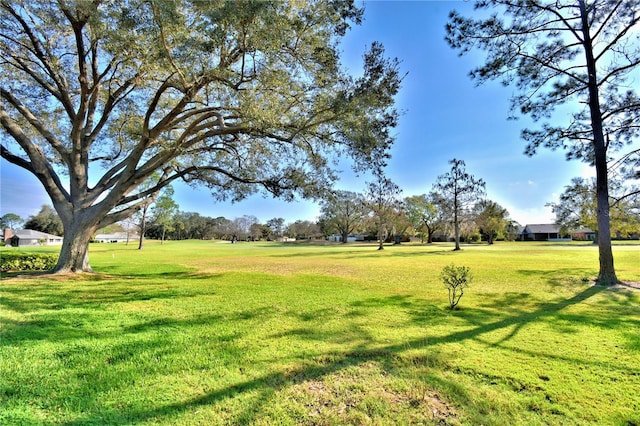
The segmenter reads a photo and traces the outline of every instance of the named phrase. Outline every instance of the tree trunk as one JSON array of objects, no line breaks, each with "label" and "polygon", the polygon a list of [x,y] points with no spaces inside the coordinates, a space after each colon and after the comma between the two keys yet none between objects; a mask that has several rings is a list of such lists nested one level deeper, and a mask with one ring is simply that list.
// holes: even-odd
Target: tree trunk
[{"label": "tree trunk", "polygon": [[89,242],[96,226],[89,226],[82,224],[82,221],[78,221],[78,225],[72,224],[69,226],[65,226],[65,230],[63,238],[63,242],[58,261],[53,271],[54,273],[75,272],[93,272],[89,262],[88,252]]},{"label": "tree trunk", "polygon": [[597,191],[598,206],[597,209],[597,217],[599,233],[598,243],[599,251],[599,261],[600,265],[599,274],[596,282],[601,285],[613,285],[619,282],[615,273],[614,260],[612,251],[609,214],[609,210],[608,189]]},{"label": "tree trunk", "polygon": [[342,241],[340,241],[344,244],[346,244],[348,239],[348,232],[342,232],[341,237],[342,237]]},{"label": "tree trunk", "polygon": [[455,202],[454,213],[454,232],[455,246],[454,251],[456,251],[460,250],[460,233],[459,226],[457,202]]},{"label": "tree trunk", "polygon": [[605,140],[601,110],[599,102],[599,91],[597,77],[597,71],[589,29],[588,15],[584,0],[580,0],[579,4],[581,13],[587,69],[589,78],[588,83],[589,96],[588,100],[593,136],[594,161],[596,169],[596,188],[597,208],[598,240],[600,268],[597,282],[601,285],[615,285],[618,281],[615,271],[611,242],[610,221],[609,213],[610,213],[608,185],[607,144]]},{"label": "tree trunk", "polygon": [[148,206],[149,205],[145,205],[142,210],[142,214],[140,228],[140,232],[138,250],[142,250],[143,248],[144,235],[146,231],[146,217]]}]

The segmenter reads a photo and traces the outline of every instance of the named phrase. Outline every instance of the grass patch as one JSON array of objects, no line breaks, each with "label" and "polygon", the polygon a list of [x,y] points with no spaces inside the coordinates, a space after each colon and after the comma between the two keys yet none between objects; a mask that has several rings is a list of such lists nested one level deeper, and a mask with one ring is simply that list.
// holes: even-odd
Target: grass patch
[{"label": "grass patch", "polygon": [[[468,246],[456,253],[449,244],[391,246],[379,253],[372,245],[284,245],[272,243],[233,244],[187,241],[161,244],[146,243],[144,251],[120,244],[91,245],[90,255],[96,276],[6,278],[0,281],[0,424],[261,424],[640,424],[640,366],[640,291],[626,288],[606,289],[590,285],[597,272],[597,248],[590,244],[509,243]],[[448,311],[447,294],[438,273],[450,263],[471,267],[475,279],[456,311]],[[627,244],[613,246],[619,279],[640,283],[640,245]]]}]

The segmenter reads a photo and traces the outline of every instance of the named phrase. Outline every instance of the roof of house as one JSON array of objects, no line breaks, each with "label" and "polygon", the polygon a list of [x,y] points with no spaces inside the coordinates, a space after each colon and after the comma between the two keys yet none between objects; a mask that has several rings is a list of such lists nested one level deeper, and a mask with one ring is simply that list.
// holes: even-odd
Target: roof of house
[{"label": "roof of house", "polygon": [[62,239],[62,237],[34,230],[25,229],[23,230],[17,230],[13,232],[13,236],[17,237],[20,239]]},{"label": "roof of house", "polygon": [[560,233],[560,226],[556,224],[529,224],[524,227],[530,233]]}]

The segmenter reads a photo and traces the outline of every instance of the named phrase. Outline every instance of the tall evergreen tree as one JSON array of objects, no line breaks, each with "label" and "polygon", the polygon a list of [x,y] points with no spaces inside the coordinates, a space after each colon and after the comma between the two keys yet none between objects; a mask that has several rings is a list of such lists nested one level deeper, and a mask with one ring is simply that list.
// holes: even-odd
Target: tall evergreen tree
[{"label": "tall evergreen tree", "polygon": [[637,166],[627,167],[628,175],[637,177],[637,167],[640,156],[637,148],[624,152],[638,138],[640,115],[640,99],[635,82],[640,64],[640,12],[640,0],[560,0],[553,2],[544,1],[478,0],[475,8],[493,10],[491,16],[484,13],[468,18],[452,11],[447,28],[447,41],[463,54],[477,48],[487,52],[485,64],[472,71],[470,76],[479,82],[497,79],[508,85],[514,85],[518,91],[512,99],[512,109],[543,123],[539,129],[523,129],[522,136],[527,143],[526,154],[533,155],[541,147],[566,149],[568,158],[581,159],[595,166],[600,268],[598,278],[600,284],[609,285],[617,282],[611,245],[608,160],[617,155],[619,161]]},{"label": "tall evergreen tree", "polygon": [[437,194],[443,201],[440,205],[448,205],[451,212],[451,218],[454,227],[455,247],[454,251],[460,250],[460,224],[464,211],[469,208],[484,195],[485,182],[466,172],[466,166],[464,160],[458,160],[454,158],[448,162],[452,165],[450,172],[438,176],[437,180],[433,187],[433,193]]}]

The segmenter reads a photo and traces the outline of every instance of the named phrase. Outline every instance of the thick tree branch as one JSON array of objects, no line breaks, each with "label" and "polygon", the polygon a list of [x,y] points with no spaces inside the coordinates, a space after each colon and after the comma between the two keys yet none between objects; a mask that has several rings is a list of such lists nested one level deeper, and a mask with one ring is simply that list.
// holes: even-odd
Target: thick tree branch
[{"label": "thick tree branch", "polygon": [[30,162],[18,159],[21,158],[13,154],[2,145],[2,157],[15,164],[34,174],[42,184],[54,203],[61,203],[70,201],[69,195],[53,168],[37,145],[33,144],[18,125],[10,118],[4,109],[0,108],[0,124],[28,155]]},{"label": "thick tree branch", "polygon": [[70,159],[68,150],[66,148],[57,138],[53,133],[49,131],[41,121],[37,119],[31,111],[8,91],[0,87],[0,98],[5,100],[14,107],[16,111],[26,119],[29,123],[50,145],[60,156],[64,162],[68,164]]}]

